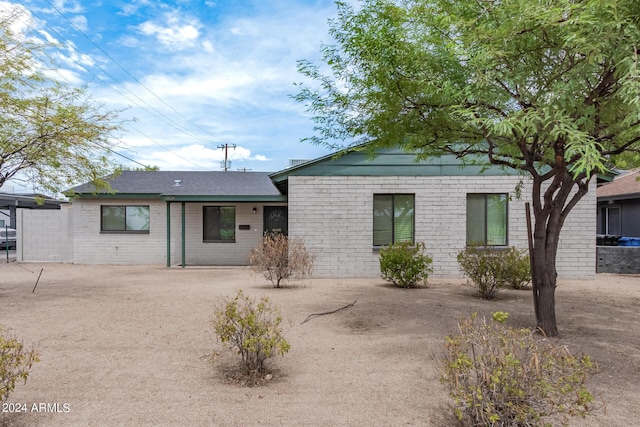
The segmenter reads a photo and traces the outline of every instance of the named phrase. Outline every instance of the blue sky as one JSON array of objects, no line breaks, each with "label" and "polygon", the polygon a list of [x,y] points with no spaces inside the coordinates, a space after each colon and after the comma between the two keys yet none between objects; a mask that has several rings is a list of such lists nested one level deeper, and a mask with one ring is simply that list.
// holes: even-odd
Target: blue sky
[{"label": "blue sky", "polygon": [[[193,0],[171,1],[139,0],[128,1],[110,0],[21,0],[9,2],[28,9],[40,35],[60,43],[60,48],[52,52],[59,65],[54,77],[74,85],[88,85],[88,92],[109,109],[127,108],[121,117],[138,121],[126,125],[118,152],[143,164],[155,165],[164,170],[220,170],[224,152],[217,146],[225,144],[237,146],[229,152],[231,170],[276,171],[287,167],[290,159],[311,159],[330,153],[327,149],[299,141],[313,134],[313,123],[303,107],[288,96],[297,92],[294,83],[304,81],[296,68],[296,60],[309,59],[319,64],[321,44],[331,42],[328,32],[328,19],[335,16],[336,8],[332,0]],[[138,166],[122,158],[116,159],[126,166]],[[10,3],[0,1],[0,7],[6,8]]]}]

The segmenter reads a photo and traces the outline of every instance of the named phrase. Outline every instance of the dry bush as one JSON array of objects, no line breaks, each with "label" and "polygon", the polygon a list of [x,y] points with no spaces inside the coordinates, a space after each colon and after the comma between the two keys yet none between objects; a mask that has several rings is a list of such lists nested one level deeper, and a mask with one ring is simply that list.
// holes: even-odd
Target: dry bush
[{"label": "dry bush", "polygon": [[266,279],[272,282],[273,286],[277,288],[282,287],[282,280],[292,278],[300,278],[311,275],[315,258],[315,255],[310,253],[306,248],[302,239],[298,238],[289,239],[286,235],[276,233],[265,235],[261,244],[251,250],[249,258],[249,265],[254,272],[263,274]]},{"label": "dry bush", "polygon": [[37,352],[33,349],[29,350],[25,349],[23,343],[12,337],[8,336],[0,325],[0,402],[6,402],[10,393],[15,389],[15,383],[19,380],[27,380],[32,364],[39,361]]},{"label": "dry bush", "polygon": [[509,328],[497,323],[506,320],[506,313],[494,313],[494,322],[489,323],[484,319],[474,315],[459,322],[459,334],[446,337],[444,356],[441,361],[441,381],[449,387],[449,394],[454,400],[454,413],[464,426],[540,426],[565,425],[571,416],[587,417],[594,409],[595,398],[585,385],[588,378],[597,371],[597,365],[587,356],[573,356],[565,346],[556,346],[545,340],[537,339],[530,330]]}]

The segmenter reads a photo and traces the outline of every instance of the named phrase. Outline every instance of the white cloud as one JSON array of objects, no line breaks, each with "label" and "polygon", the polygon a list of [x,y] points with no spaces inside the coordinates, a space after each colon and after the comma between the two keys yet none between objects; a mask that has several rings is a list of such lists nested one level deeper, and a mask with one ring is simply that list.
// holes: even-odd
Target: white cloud
[{"label": "white cloud", "polygon": [[168,47],[180,50],[189,48],[194,46],[200,34],[199,29],[201,25],[198,20],[179,15],[178,11],[172,11],[164,15],[164,22],[159,23],[152,21],[148,21],[141,24],[138,28],[141,33],[148,36],[155,36],[159,42]]},{"label": "white cloud", "polygon": [[79,15],[70,19],[73,25],[79,30],[84,32],[88,31],[88,22],[85,16],[81,15]]},{"label": "white cloud", "polygon": [[148,6],[152,2],[149,0],[136,0],[129,3],[123,4],[121,7],[121,12],[118,13],[119,15],[128,16],[132,15],[138,12],[141,7]]},{"label": "white cloud", "polygon": [[69,13],[83,13],[84,9],[79,1],[75,0],[71,1],[63,0],[55,0],[51,3],[53,7],[59,11],[64,14]]},{"label": "white cloud", "polygon": [[[160,167],[161,170],[190,170],[194,169],[205,170],[219,170],[223,168],[224,158],[225,155],[224,150],[208,148],[201,144],[194,144],[174,149],[170,151],[152,151],[147,154],[138,157],[142,163]],[[241,146],[233,147],[229,145],[228,152],[228,160],[233,168],[240,162],[254,160],[249,149]],[[261,160],[267,157],[258,154],[255,159]]]},{"label": "white cloud", "polygon": [[[142,0],[130,2],[122,8],[119,19],[130,19],[133,31],[120,33],[115,41],[106,39],[100,43],[131,73],[127,76],[102,53],[93,50],[94,56],[82,54],[70,43],[59,59],[65,79],[76,82],[82,77],[90,82],[93,98],[105,103],[108,109],[131,108],[120,115],[124,118],[137,117],[139,121],[128,126],[131,130],[122,137],[123,146],[133,149],[122,153],[146,164],[157,165],[163,169],[206,170],[219,170],[223,152],[215,148],[221,141],[239,145],[235,151],[230,150],[233,168],[246,167],[255,170],[277,170],[286,167],[288,158],[310,158],[315,156],[303,152],[306,147],[297,142],[303,136],[310,136],[313,123],[305,116],[303,107],[287,96],[297,90],[292,84],[303,79],[296,69],[296,61],[305,58],[317,60],[322,42],[327,42],[327,20],[336,10],[331,0],[322,0],[311,5],[275,0],[256,14],[253,6],[237,9],[244,15],[219,15],[214,24],[204,20],[204,15],[190,14],[167,5]],[[144,85],[132,81],[131,74]]]},{"label": "white cloud", "polygon": [[43,73],[48,77],[59,82],[67,83],[73,86],[78,86],[83,85],[84,81],[78,73],[68,69],[62,68],[58,68],[53,70],[43,70]]}]

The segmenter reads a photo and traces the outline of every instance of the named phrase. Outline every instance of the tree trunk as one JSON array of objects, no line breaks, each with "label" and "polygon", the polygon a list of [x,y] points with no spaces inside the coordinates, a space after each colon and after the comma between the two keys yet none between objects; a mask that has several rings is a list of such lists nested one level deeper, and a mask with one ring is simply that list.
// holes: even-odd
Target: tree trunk
[{"label": "tree trunk", "polygon": [[543,280],[538,283],[536,289],[538,302],[537,307],[538,310],[537,327],[545,336],[558,336],[558,331],[555,313],[555,293],[556,285],[555,280]]},{"label": "tree trunk", "polygon": [[[553,181],[543,193],[541,188],[543,181],[539,176],[534,176],[533,191],[534,216],[535,220],[533,243],[532,264],[532,282],[534,293],[534,304],[538,329],[547,336],[558,336],[558,331],[555,313],[555,293],[557,276],[556,263],[557,253],[560,235],[564,222],[570,211],[587,192],[589,179],[574,179],[566,169],[555,172]],[[578,189],[572,194],[574,188]]]},{"label": "tree trunk", "polygon": [[534,251],[532,277],[534,293],[534,304],[536,311],[537,328],[547,336],[554,336],[558,335],[558,331],[555,313],[555,299],[556,279],[557,275],[555,266],[556,254],[555,249],[547,247],[546,234],[544,239],[534,238]]}]

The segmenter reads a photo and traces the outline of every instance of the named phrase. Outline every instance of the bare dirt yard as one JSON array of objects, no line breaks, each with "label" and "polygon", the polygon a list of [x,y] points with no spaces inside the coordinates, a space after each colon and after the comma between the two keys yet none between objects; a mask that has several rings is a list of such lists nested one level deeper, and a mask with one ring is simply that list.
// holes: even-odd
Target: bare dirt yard
[{"label": "bare dirt yard", "polygon": [[[447,405],[449,401],[433,360],[442,350],[445,335],[455,331],[457,320],[474,312],[489,316],[492,311],[508,311],[510,326],[533,326],[534,320],[531,291],[504,290],[495,301],[484,301],[462,280],[430,279],[429,287],[407,290],[396,288],[379,279],[310,279],[276,290],[267,281],[243,268],[170,269],[145,266],[92,266],[8,263],[0,265],[0,323],[15,336],[39,350],[41,361],[33,366],[27,384],[19,383],[7,402],[27,409],[21,413],[0,413],[0,423],[9,426],[282,426],[336,426],[379,425],[450,426],[456,424]],[[589,353],[598,363],[601,371],[588,384],[606,403],[606,414],[602,409],[593,417],[571,421],[573,426],[640,426],[640,276],[598,275],[595,281],[560,281],[557,291],[557,311],[561,337],[553,340],[577,353]],[[229,381],[229,374],[238,356],[219,347],[210,326],[214,307],[225,297],[233,297],[239,288],[253,297],[268,296],[280,309],[287,320],[286,335],[292,351],[271,363],[274,378],[255,388]],[[356,301],[353,307],[300,324],[310,314],[333,310]],[[36,290],[32,290],[43,268]],[[214,351],[220,355],[211,362]]]}]

